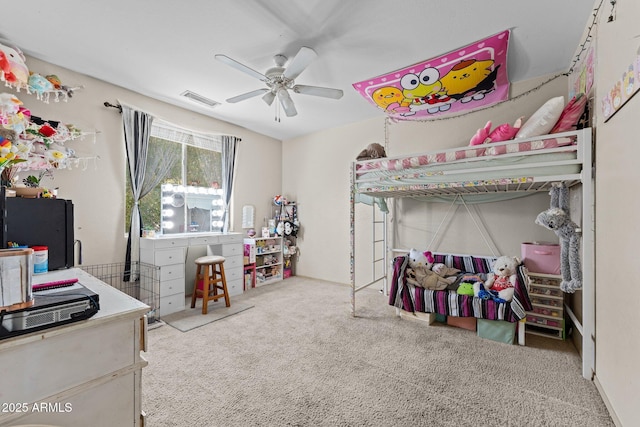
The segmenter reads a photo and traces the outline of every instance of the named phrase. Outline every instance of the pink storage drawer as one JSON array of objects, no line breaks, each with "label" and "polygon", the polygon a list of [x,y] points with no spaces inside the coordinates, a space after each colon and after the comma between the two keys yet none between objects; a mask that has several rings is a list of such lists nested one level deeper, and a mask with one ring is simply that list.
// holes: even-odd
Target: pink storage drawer
[{"label": "pink storage drawer", "polygon": [[559,275],[560,273],[560,245],[556,244],[528,243],[521,243],[521,256],[525,266],[530,272]]}]

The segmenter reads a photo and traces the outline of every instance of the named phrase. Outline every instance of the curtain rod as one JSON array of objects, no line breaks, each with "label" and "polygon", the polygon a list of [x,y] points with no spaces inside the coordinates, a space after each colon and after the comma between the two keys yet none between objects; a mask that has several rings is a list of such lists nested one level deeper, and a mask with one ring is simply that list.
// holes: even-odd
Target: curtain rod
[{"label": "curtain rod", "polygon": [[110,102],[106,101],[102,104],[106,107],[114,108],[118,109],[121,114],[122,112],[122,106],[118,104],[111,104]]},{"label": "curtain rod", "polygon": [[[121,114],[122,112],[122,106],[119,104],[111,104],[110,102],[106,101],[103,104],[105,107],[118,109]],[[158,119],[162,122],[163,122],[174,128],[179,126],[175,125],[174,125],[161,119]],[[226,134],[216,134],[216,136],[229,136]],[[238,137],[234,137],[239,141],[242,141],[242,139]],[[189,131],[192,132],[194,131]]]}]

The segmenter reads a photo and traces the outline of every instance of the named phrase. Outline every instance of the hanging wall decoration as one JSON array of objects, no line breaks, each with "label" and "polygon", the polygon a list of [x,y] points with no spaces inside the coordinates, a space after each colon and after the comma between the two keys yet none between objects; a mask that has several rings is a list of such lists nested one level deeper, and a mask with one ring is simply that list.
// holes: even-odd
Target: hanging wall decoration
[{"label": "hanging wall decoration", "polygon": [[507,70],[507,54],[510,31],[507,30],[448,53],[390,73],[353,84],[354,88],[374,106],[383,110],[392,117],[401,120],[414,120],[462,112],[492,105],[508,99],[509,85]]},{"label": "hanging wall decoration", "polygon": [[619,110],[640,90],[640,47],[638,47],[635,57],[627,67],[621,69],[620,77],[616,82],[612,84],[611,89],[605,93],[601,102],[601,107],[604,120],[607,123],[615,114]]}]

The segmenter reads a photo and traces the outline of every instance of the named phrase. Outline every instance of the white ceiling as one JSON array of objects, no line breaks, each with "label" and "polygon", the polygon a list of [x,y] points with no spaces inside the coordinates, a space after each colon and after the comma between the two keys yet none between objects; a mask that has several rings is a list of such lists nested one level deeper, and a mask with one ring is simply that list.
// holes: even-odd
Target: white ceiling
[{"label": "white ceiling", "polygon": [[[0,32],[1,41],[19,47],[28,55],[172,104],[223,120],[281,140],[384,115],[353,89],[352,84],[440,55],[507,29],[511,29],[508,65],[509,80],[515,82],[569,70],[593,10],[593,0],[270,0],[112,0],[66,0],[62,2],[34,0],[27,3],[16,1],[3,3],[1,10],[4,17]],[[297,84],[338,88],[344,91],[343,99],[336,100],[292,93],[298,113],[294,118],[282,115],[280,123],[275,121],[276,102],[270,107],[258,96],[233,105],[224,99],[264,87],[264,83],[214,59],[214,54],[224,54],[262,73],[274,65],[273,56],[280,53],[292,58],[302,45],[313,48],[319,55],[296,80]],[[186,89],[222,103],[214,108],[206,108],[180,96]]]}]

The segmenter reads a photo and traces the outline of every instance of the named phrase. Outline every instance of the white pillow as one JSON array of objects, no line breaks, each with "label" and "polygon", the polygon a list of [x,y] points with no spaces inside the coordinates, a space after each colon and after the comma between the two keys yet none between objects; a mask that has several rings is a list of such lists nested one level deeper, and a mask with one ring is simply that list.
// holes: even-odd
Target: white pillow
[{"label": "white pillow", "polygon": [[564,108],[564,96],[559,96],[549,100],[542,106],[522,125],[515,138],[529,138],[548,134],[557,122]]}]

